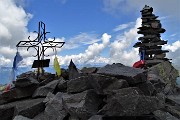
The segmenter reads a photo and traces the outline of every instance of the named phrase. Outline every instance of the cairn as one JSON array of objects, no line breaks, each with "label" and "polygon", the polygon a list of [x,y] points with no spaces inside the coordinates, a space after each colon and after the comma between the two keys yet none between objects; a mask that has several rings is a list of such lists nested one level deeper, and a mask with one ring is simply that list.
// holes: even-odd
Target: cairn
[{"label": "cairn", "polygon": [[169,61],[171,59],[166,58],[166,53],[170,51],[166,50],[162,50],[162,45],[167,44],[167,41],[161,39],[160,33],[164,33],[165,31],[165,30],[162,26],[160,22],[160,20],[157,20],[158,16],[156,16],[151,12],[153,12],[153,8],[146,5],[145,6],[141,11],[140,10],[142,17],[142,26],[138,28],[140,30],[136,33],[141,34],[145,35],[137,39],[141,42],[137,42],[133,47],[139,47],[139,52],[143,58],[143,59],[145,63],[144,67],[147,68],[151,67],[159,63],[161,63],[165,61]]}]

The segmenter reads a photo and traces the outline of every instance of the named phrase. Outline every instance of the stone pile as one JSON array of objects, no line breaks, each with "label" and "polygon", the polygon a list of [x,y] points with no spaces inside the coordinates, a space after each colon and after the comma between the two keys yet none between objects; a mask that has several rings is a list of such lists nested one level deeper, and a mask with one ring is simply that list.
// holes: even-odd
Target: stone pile
[{"label": "stone pile", "polygon": [[177,71],[172,67],[170,63],[164,62],[146,70],[139,69],[126,66],[120,63],[109,65],[99,68],[94,67],[92,68],[83,68],[82,70],[78,70],[72,60],[67,71],[65,69],[63,75],[68,79],[60,78],[56,78],[54,74],[47,73],[38,80],[36,78],[33,72],[30,72],[20,75],[14,83],[15,87],[6,92],[0,94],[0,119],[3,120],[164,120],[169,119],[176,120],[180,119],[180,99],[179,90],[176,86],[175,81],[178,75]]},{"label": "stone pile", "polygon": [[150,67],[157,64],[162,62],[170,60],[168,58],[164,58],[166,57],[166,53],[170,51],[166,50],[162,50],[162,45],[167,44],[167,41],[161,40],[161,38],[160,33],[164,33],[165,31],[165,30],[162,26],[160,22],[161,21],[157,19],[158,17],[159,16],[155,16],[152,12],[153,12],[153,8],[146,5],[145,6],[141,11],[142,18],[142,26],[137,29],[139,29],[138,34],[143,34],[143,36],[138,38],[140,42],[138,42],[133,46],[135,47],[139,47],[139,52],[142,54],[144,54],[145,67]]}]

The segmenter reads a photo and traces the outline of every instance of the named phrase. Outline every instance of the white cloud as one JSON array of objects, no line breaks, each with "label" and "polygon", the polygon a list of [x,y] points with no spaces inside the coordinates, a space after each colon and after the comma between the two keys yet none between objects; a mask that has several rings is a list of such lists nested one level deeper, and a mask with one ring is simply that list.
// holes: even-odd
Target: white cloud
[{"label": "white cloud", "polygon": [[170,35],[170,37],[173,37],[177,35],[175,32],[174,34]]},{"label": "white cloud", "polygon": [[32,17],[32,15],[28,13],[26,13],[24,9],[20,6],[17,6],[16,4],[17,0],[16,1],[12,0],[0,0],[0,43],[1,47],[0,50],[1,59],[13,59],[13,57],[15,54],[16,49],[16,45],[20,40],[24,40],[27,39],[28,33],[27,26],[28,22]]},{"label": "white cloud", "polygon": [[12,61],[11,60],[6,58],[2,56],[0,58],[0,66],[8,66]]},{"label": "white cloud", "polygon": [[117,27],[112,30],[116,32],[122,30],[123,30],[131,26],[134,22],[129,22],[131,23],[123,24],[116,26]]},{"label": "white cloud", "polygon": [[169,50],[169,53],[167,53],[167,58],[172,59],[172,63],[175,65],[180,66],[179,62],[180,60],[180,40],[177,41],[171,44],[164,45],[163,48],[163,49],[168,50]]},{"label": "white cloud", "polygon": [[110,59],[111,57],[110,63],[118,63],[118,62],[122,63],[126,65],[132,66],[134,62],[135,62],[139,59],[138,54],[138,48],[134,48],[132,47],[135,42],[137,42],[137,40],[139,36],[137,33],[137,28],[141,26],[141,20],[139,17],[136,21],[136,22],[135,26],[128,31],[127,32],[125,31],[123,35],[121,35],[117,36],[116,40],[115,41],[111,43],[110,52]]},{"label": "white cloud", "polygon": [[[169,44],[163,46],[163,48],[171,51],[172,52],[174,52],[178,50],[179,48],[180,50],[180,41],[179,40],[173,43],[171,44],[173,45],[169,45]],[[180,53],[179,54],[180,56]]]},{"label": "white cloud", "polygon": [[80,47],[82,45],[89,45],[100,41],[101,40],[97,38],[98,36],[98,35],[91,33],[87,34],[89,33],[81,33],[69,39],[66,39],[66,43],[63,49],[74,49]]},{"label": "white cloud", "polygon": [[100,57],[100,53],[109,45],[110,41],[111,35],[109,35],[106,33],[104,33],[101,38],[102,42],[103,43],[93,43],[93,44],[88,46],[88,47],[85,51],[84,53],[80,53],[76,55],[69,55],[63,56],[59,56],[60,62],[62,64],[68,65],[71,59],[77,64],[81,64],[90,63],[93,61],[94,63],[103,62],[108,62],[108,59],[106,58]]}]

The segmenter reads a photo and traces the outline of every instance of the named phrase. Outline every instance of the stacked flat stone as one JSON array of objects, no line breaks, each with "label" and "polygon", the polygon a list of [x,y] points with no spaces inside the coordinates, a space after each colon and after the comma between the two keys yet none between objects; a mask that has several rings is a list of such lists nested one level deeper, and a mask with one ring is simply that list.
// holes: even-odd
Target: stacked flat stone
[{"label": "stacked flat stone", "polygon": [[135,47],[139,47],[139,51],[140,53],[144,52],[144,55],[145,67],[150,67],[157,64],[162,62],[170,60],[168,58],[164,58],[166,57],[166,53],[170,51],[166,50],[162,50],[162,45],[167,44],[167,41],[161,40],[160,35],[160,33],[164,33],[165,31],[165,29],[161,27],[161,25],[160,20],[157,20],[158,16],[154,16],[156,15],[152,14],[153,10],[153,8],[146,5],[145,6],[141,11],[140,10],[142,17],[142,26],[138,28],[140,30],[136,33],[141,34],[145,35],[137,39],[141,42],[137,42],[134,46]]}]

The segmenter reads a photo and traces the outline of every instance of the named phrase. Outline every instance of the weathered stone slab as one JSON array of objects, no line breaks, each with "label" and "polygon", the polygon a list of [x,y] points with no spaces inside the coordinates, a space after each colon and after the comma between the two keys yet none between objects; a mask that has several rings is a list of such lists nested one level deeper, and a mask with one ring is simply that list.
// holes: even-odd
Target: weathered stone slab
[{"label": "weathered stone slab", "polygon": [[69,81],[68,81],[67,85],[67,89],[68,93],[76,93],[84,91],[90,89],[95,89],[96,93],[101,94],[108,94],[106,93],[113,91],[111,90],[115,90],[127,87],[129,86],[127,82],[127,81],[120,79],[114,78],[116,77],[111,77],[103,75],[97,74],[90,74],[92,75],[88,75],[76,78],[77,79],[73,79]]},{"label": "weathered stone slab", "polygon": [[89,68],[85,67],[82,69],[81,68],[82,73],[90,74],[95,73],[97,72],[98,68],[94,67],[87,67]]},{"label": "weathered stone slab", "polygon": [[65,108],[71,116],[74,116],[80,118],[84,120],[90,118],[91,116],[96,114],[98,110],[98,106],[102,103],[102,98],[96,94],[97,93],[93,90],[88,90],[80,93],[74,94],[63,94],[62,100],[63,98],[63,104]]},{"label": "weathered stone slab", "polygon": [[18,101],[2,105],[0,105],[0,116],[1,120],[10,120],[14,117],[13,116],[21,115],[29,118],[32,118],[41,112],[45,109],[45,106],[43,102],[42,103],[43,99],[41,98],[39,99],[33,99]]},{"label": "weathered stone slab", "polygon": [[69,66],[68,65],[69,75],[69,80],[76,78],[80,76],[80,74],[78,70],[72,60],[71,59]]},{"label": "weathered stone slab", "polygon": [[180,106],[180,95],[178,94],[179,95],[174,94],[176,95],[167,95],[166,98],[166,102],[167,100],[168,104],[174,105],[178,106],[176,105]]},{"label": "weathered stone slab", "polygon": [[57,86],[58,90],[58,91],[62,92],[66,92],[67,90],[67,81],[65,80],[61,77],[59,80],[59,82]]},{"label": "weathered stone slab", "polygon": [[97,72],[99,74],[107,75],[119,78],[119,79],[123,79],[128,80],[126,81],[130,84],[135,84],[145,82],[147,78],[146,77],[145,71],[141,69],[137,68],[136,68],[125,66],[124,65],[120,63],[115,63],[117,64],[107,65],[104,67],[100,68]]},{"label": "weathered stone slab", "polygon": [[143,95],[149,96],[153,96],[151,95],[155,94],[156,91],[154,86],[153,85],[150,81],[146,81],[146,82],[139,84],[135,87],[137,87],[145,94]]},{"label": "weathered stone slab", "polygon": [[47,114],[44,113],[44,110],[43,112],[34,117],[33,120],[50,120],[47,115]]},{"label": "weathered stone slab", "polygon": [[81,120],[77,117],[73,116],[69,116],[68,120]]},{"label": "weathered stone slab", "polygon": [[59,82],[59,80],[55,80],[53,81],[48,83],[47,85],[43,86],[40,87],[36,89],[32,97],[46,97],[49,92],[53,93],[53,91],[54,91],[56,87]]},{"label": "weathered stone slab", "polygon": [[153,113],[158,120],[179,120],[179,119],[171,115],[170,113],[159,110],[155,111]]},{"label": "weathered stone slab", "polygon": [[103,116],[101,115],[94,115],[87,120],[103,120]]},{"label": "weathered stone slab", "polygon": [[33,85],[38,85],[39,83],[37,80],[32,77],[19,77],[21,78],[17,78],[14,84],[16,88],[17,87],[25,87]]},{"label": "weathered stone slab", "polygon": [[165,111],[169,112],[170,114],[179,119],[180,119],[180,108],[177,104],[177,106],[174,106],[166,104],[165,107]]},{"label": "weathered stone slab", "polygon": [[38,86],[33,85],[31,86],[20,88],[15,88],[11,89],[7,92],[3,92],[5,93],[0,94],[0,105],[5,103],[14,101],[19,99],[26,98],[32,96],[32,95],[37,87]]},{"label": "weathered stone slab", "polygon": [[163,62],[152,67],[147,70],[148,71],[147,74],[154,74],[158,76],[158,78],[159,78],[163,79],[166,84],[176,85],[174,84],[176,84],[176,80],[179,75],[178,71],[172,66],[170,62],[166,61],[164,62]]},{"label": "weathered stone slab", "polygon": [[55,74],[47,73],[46,73],[38,79],[40,79],[39,82],[40,80],[39,86],[43,86],[49,83],[49,82],[53,82],[51,81],[55,80]]},{"label": "weathered stone slab", "polygon": [[17,76],[17,79],[22,78],[28,77],[32,77],[32,78],[36,79],[37,77],[34,72],[30,71],[23,73]]},{"label": "weathered stone slab", "polygon": [[19,116],[14,116],[16,117],[12,120],[34,120],[29,118],[28,118],[21,115],[17,115]]},{"label": "weathered stone slab", "polygon": [[21,115],[29,118],[33,118],[34,117],[40,113],[45,109],[45,106],[43,102],[44,99],[43,98],[39,98],[39,99],[23,100],[25,101],[17,102],[19,103],[15,104],[15,110],[14,115]]},{"label": "weathered stone slab", "polygon": [[76,93],[84,91],[90,89],[92,89],[92,87],[90,83],[92,81],[89,81],[88,76],[81,76],[83,77],[74,78],[76,79],[71,79],[71,80],[67,82],[67,92],[70,93]]},{"label": "weathered stone slab", "polygon": [[46,97],[43,101],[45,103],[49,102],[50,101],[54,98],[55,95],[53,93],[49,92]]},{"label": "weathered stone slab", "polygon": [[58,92],[53,98],[53,99],[50,100],[46,105],[46,106],[44,113],[48,116],[46,117],[50,120],[64,120],[64,119],[67,115],[67,113],[63,106],[62,101],[62,97],[63,93]]},{"label": "weathered stone slab", "polygon": [[0,105],[0,116],[1,120],[11,120],[13,118],[14,114],[14,107],[12,106],[4,105]]},{"label": "weathered stone slab", "polygon": [[150,113],[163,107],[163,104],[155,97],[153,97],[141,95],[141,92],[137,89],[139,88],[125,88],[118,90],[115,94],[108,97],[107,103],[98,113],[102,115],[109,116],[140,116],[146,114],[150,114]]}]

